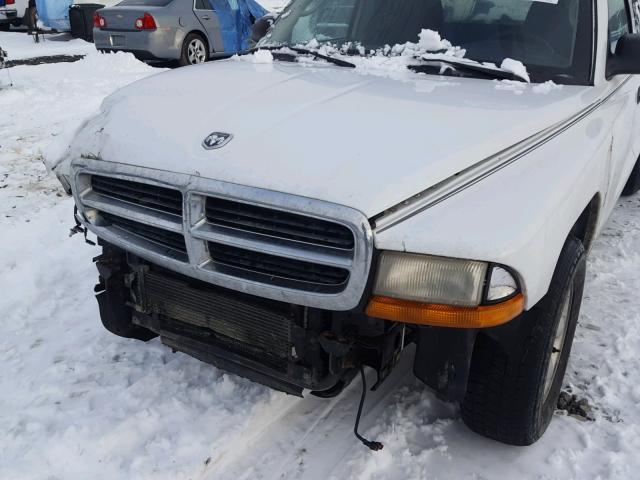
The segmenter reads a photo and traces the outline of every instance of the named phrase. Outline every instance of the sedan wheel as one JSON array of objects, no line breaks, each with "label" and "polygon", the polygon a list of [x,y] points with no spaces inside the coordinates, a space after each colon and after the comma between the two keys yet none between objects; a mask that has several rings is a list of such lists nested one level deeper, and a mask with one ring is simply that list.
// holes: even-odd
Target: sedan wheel
[{"label": "sedan wheel", "polygon": [[196,64],[205,63],[207,55],[206,52],[206,48],[203,41],[198,38],[194,38],[189,42],[188,47],[188,59],[190,64]]},{"label": "sedan wheel", "polygon": [[187,35],[183,42],[182,46],[181,55],[179,61],[179,66],[186,66],[190,65],[201,64],[209,60],[209,48],[206,39],[198,33],[193,32]]}]

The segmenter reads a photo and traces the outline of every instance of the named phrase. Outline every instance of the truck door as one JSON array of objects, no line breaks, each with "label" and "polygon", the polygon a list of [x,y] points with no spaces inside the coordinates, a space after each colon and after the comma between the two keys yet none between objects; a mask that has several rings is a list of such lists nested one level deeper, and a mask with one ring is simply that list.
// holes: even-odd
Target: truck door
[{"label": "truck door", "polygon": [[[616,92],[609,101],[608,109],[612,110],[613,128],[613,139],[611,147],[611,159],[609,183],[606,202],[611,209],[614,205],[633,167],[638,156],[638,135],[634,135],[640,120],[638,101],[640,79],[638,75],[617,75],[610,80],[611,88]],[[608,0],[608,14],[609,20],[608,29],[610,54],[614,53],[618,41],[625,33],[633,33],[637,29],[629,0]]]}]

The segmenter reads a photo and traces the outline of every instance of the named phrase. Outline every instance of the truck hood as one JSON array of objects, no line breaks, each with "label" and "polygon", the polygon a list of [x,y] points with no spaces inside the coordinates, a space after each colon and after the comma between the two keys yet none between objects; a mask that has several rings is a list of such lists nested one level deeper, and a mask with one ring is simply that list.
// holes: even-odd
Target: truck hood
[{"label": "truck hood", "polygon": [[[517,84],[478,79],[424,75],[407,72],[372,72],[326,65],[306,66],[289,62],[258,64],[239,59],[230,59],[155,75],[126,87],[104,100],[101,113],[81,127],[68,153],[67,160],[86,156],[108,161],[189,174],[329,201],[353,207],[371,217],[484,159],[574,115],[590,102],[589,87]],[[232,133],[233,139],[220,149],[203,149],[203,139],[213,132]]]}]

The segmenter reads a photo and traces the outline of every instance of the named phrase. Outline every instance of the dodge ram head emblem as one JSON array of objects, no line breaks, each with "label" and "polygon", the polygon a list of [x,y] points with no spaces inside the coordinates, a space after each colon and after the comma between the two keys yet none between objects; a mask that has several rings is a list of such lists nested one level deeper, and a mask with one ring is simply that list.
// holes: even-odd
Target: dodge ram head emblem
[{"label": "dodge ram head emblem", "polygon": [[208,150],[221,148],[231,141],[234,135],[228,133],[220,132],[213,132],[207,136],[204,140],[202,144],[203,147]]}]

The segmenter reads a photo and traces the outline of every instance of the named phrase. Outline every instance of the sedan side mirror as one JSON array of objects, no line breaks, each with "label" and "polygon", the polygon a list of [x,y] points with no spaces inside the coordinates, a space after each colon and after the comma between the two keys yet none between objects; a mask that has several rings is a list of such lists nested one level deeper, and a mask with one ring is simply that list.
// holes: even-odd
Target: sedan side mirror
[{"label": "sedan side mirror", "polygon": [[640,74],[640,34],[624,34],[618,41],[614,54],[609,57],[607,61],[606,75],[608,79],[616,75]]}]

